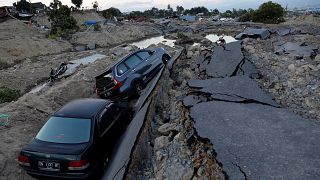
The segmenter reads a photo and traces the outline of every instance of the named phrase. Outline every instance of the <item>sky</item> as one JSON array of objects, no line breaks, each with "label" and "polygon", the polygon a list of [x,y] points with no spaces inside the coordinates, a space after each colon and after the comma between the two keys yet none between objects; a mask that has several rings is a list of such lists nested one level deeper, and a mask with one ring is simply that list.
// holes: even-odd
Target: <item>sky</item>
[{"label": "sky", "polygon": [[[213,9],[217,8],[219,11],[223,12],[229,9],[235,8],[238,9],[240,8],[245,9],[251,8],[255,9],[259,7],[259,5],[269,0],[115,0],[97,0],[98,4],[101,9],[106,9],[110,7],[115,7],[119,9],[123,12],[126,12],[136,10],[144,10],[149,9],[153,7],[162,8],[166,8],[169,3],[174,10],[177,5],[181,5],[185,8],[188,8],[200,6],[204,6],[209,9]],[[295,7],[312,7],[316,6],[320,7],[320,0],[272,0],[280,4],[284,7],[288,6],[289,9],[293,9]],[[16,1],[14,0],[0,0],[0,6],[5,6],[5,5],[9,6]],[[83,7],[92,8],[92,3],[96,0],[83,0]],[[49,5],[52,0],[30,0],[32,3],[37,2],[41,2],[47,5]],[[71,0],[60,0],[62,3],[71,6]]]}]

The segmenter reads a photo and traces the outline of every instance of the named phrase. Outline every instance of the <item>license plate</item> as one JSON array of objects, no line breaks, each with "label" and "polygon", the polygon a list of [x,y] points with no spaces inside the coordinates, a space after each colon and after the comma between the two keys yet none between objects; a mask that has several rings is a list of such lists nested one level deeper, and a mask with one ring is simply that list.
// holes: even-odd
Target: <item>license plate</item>
[{"label": "license plate", "polygon": [[47,161],[38,161],[38,165],[39,169],[43,170],[52,171],[59,171],[60,169],[60,163]]}]

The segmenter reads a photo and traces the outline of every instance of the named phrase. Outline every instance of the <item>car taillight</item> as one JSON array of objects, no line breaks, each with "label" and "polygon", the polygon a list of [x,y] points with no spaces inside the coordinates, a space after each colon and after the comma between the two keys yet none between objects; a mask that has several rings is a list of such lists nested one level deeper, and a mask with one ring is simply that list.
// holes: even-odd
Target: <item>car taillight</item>
[{"label": "car taillight", "polygon": [[113,90],[118,90],[122,85],[123,87],[123,84],[115,79],[112,80],[114,81],[115,85],[112,89]]},{"label": "car taillight", "polygon": [[85,169],[89,166],[89,162],[85,160],[81,160],[77,161],[73,161],[69,162],[68,169],[71,170],[81,170]]},{"label": "car taillight", "polygon": [[29,158],[27,156],[21,155],[18,157],[19,164],[25,166],[30,166]]}]

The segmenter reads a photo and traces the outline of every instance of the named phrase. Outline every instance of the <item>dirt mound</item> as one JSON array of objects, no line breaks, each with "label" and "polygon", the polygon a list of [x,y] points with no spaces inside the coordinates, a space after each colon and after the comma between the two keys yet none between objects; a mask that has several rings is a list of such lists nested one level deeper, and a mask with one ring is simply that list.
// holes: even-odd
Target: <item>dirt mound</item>
[{"label": "dirt mound", "polygon": [[281,24],[290,25],[313,25],[320,26],[320,17],[315,16],[311,14],[309,15],[304,15],[291,17],[285,20],[287,21]]},{"label": "dirt mound", "polygon": [[[85,11],[83,12],[76,12],[72,13],[72,16],[76,19],[78,27],[79,26],[81,26],[85,21],[89,20],[100,21],[104,21],[105,19],[97,13],[93,11]],[[44,16],[39,16],[33,17],[33,20],[37,22],[37,24],[42,25],[44,25],[48,27],[51,27],[51,25],[48,19],[48,16],[46,15],[42,15]]]},{"label": "dirt mound", "polygon": [[105,18],[101,16],[97,13],[93,11],[87,11],[83,12],[78,12],[72,13],[72,16],[76,19],[78,26],[82,25],[85,21],[89,20],[100,21],[104,21],[105,19]]},{"label": "dirt mound", "polygon": [[70,43],[63,41],[52,40],[48,39],[43,35],[38,32],[31,27],[17,20],[8,20],[8,21],[1,23],[0,30],[0,41],[1,39],[0,48],[0,62],[10,64],[14,64],[18,63],[24,59],[24,58],[42,55],[53,54],[62,52],[71,49]]},{"label": "dirt mound", "polygon": [[99,31],[93,31],[93,29],[88,30],[84,32],[78,32],[74,34],[72,38],[71,43],[80,44],[87,44],[91,42],[95,42],[98,46],[103,47],[108,47],[124,43],[125,42],[136,40],[159,34],[159,32],[150,25],[137,23],[135,24],[128,23],[128,24],[119,25],[115,26],[109,25],[101,25],[103,30]]}]

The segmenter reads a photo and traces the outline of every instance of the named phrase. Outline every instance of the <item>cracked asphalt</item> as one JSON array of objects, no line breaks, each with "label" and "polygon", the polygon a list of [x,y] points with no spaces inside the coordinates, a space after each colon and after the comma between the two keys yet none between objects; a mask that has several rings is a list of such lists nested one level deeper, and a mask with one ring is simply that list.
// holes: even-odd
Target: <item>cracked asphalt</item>
[{"label": "cracked asphalt", "polygon": [[215,48],[209,59],[207,55],[200,55],[199,68],[203,70],[210,79],[197,80],[192,78],[188,83],[191,89],[191,94],[184,99],[184,105],[190,108],[190,116],[195,121],[195,125],[198,135],[211,141],[217,154],[217,160],[222,164],[224,172],[229,179],[318,179],[320,176],[320,126],[295,114],[289,110],[281,107],[273,101],[271,97],[262,90],[253,78],[252,74],[257,72],[243,56],[240,43],[231,43],[226,45],[227,52],[220,47]]}]

